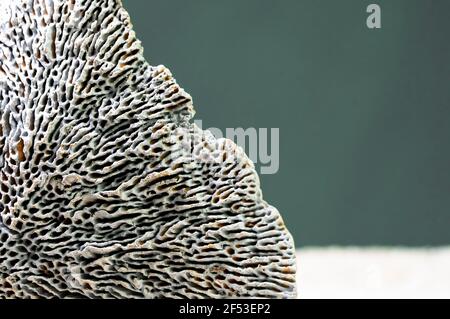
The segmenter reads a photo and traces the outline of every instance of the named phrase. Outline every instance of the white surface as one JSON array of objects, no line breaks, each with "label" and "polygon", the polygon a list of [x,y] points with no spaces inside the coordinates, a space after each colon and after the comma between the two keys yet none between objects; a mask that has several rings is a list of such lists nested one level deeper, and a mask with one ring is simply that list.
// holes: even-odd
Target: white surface
[{"label": "white surface", "polygon": [[298,289],[300,298],[450,298],[450,248],[428,249],[374,248],[304,248],[297,252]]}]

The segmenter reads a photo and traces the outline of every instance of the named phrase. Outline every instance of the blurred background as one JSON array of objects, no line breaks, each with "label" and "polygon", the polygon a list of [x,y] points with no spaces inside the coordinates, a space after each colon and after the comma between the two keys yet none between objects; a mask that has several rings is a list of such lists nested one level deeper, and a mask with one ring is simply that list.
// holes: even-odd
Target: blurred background
[{"label": "blurred background", "polygon": [[[145,56],[152,65],[164,64],[170,69],[181,86],[192,95],[197,113],[195,118],[203,120],[203,128],[280,128],[280,168],[276,175],[260,175],[264,198],[279,209],[299,249],[299,277],[300,297],[399,297],[450,297],[450,252],[443,247],[450,244],[450,42],[448,38],[450,30],[450,0],[399,0],[393,1],[335,0],[221,0],[156,0],[148,1],[122,0],[131,17],[135,30],[145,49]],[[366,8],[371,2],[381,6],[382,29],[368,29]]]}]

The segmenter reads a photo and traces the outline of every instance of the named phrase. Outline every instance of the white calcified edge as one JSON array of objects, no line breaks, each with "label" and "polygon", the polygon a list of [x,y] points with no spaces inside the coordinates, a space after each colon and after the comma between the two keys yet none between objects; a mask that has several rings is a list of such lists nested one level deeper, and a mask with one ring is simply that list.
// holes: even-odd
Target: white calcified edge
[{"label": "white calcified edge", "polygon": [[4,27],[3,26],[9,19],[11,15],[11,6],[12,2],[10,1],[0,1],[0,26]]}]

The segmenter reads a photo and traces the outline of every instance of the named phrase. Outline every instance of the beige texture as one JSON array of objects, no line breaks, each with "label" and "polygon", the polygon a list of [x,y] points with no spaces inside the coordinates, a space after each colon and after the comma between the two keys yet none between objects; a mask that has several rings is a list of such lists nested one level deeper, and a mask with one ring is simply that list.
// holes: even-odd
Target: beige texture
[{"label": "beige texture", "polygon": [[0,21],[0,296],[11,298],[91,297],[112,298],[158,298],[255,297],[284,298],[295,297],[295,252],[293,242],[277,210],[263,201],[255,168],[244,152],[229,140],[215,138],[191,123],[194,112],[191,97],[181,89],[165,66],[151,66],[143,59],[142,48],[133,31],[128,14],[117,0],[1,0]]}]

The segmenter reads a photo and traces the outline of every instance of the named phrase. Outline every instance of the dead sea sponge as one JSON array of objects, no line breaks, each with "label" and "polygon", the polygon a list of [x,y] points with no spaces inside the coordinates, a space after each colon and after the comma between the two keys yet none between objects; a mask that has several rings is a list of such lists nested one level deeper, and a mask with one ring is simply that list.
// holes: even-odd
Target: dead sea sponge
[{"label": "dead sea sponge", "polygon": [[295,298],[295,254],[293,242],[277,210],[263,200],[254,166],[241,149],[229,140],[216,138],[191,123],[194,112],[191,98],[176,82],[164,66],[150,66],[144,59],[141,45],[134,33],[127,13],[118,0],[2,0],[0,8],[0,297],[13,298],[89,297],[94,298],[189,298],[250,297]]}]

